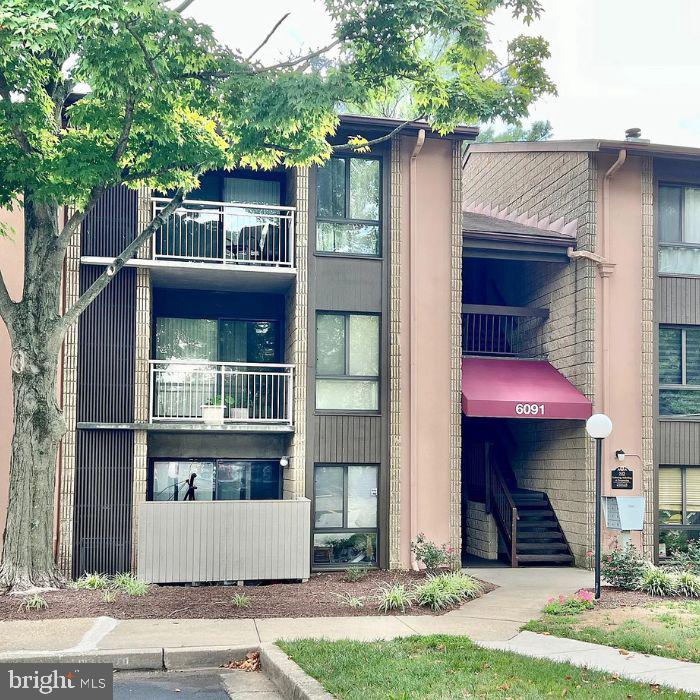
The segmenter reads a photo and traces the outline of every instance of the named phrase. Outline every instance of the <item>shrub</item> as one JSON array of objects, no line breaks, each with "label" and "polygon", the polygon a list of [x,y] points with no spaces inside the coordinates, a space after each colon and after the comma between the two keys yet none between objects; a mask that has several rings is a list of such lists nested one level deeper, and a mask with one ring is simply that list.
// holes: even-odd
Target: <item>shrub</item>
[{"label": "shrub", "polygon": [[341,604],[354,609],[358,609],[364,607],[364,602],[363,598],[351,595],[352,594],[344,593],[342,594],[334,594],[339,600]]},{"label": "shrub", "polygon": [[360,566],[353,566],[345,569],[345,580],[349,582],[355,582],[360,580],[366,576],[370,571],[370,567]]},{"label": "shrub", "polygon": [[672,564],[695,574],[700,574],[700,543],[696,540],[689,540],[685,548],[681,548],[673,549],[671,553],[671,562]]},{"label": "shrub", "polygon": [[149,587],[147,583],[138,579],[132,574],[128,572],[124,572],[114,576],[113,581],[113,586],[131,596],[141,597],[146,595]]},{"label": "shrub", "polygon": [[639,589],[653,596],[665,596],[674,594],[676,591],[676,581],[674,576],[669,572],[659,567],[649,565],[645,571],[639,584]]},{"label": "shrub", "polygon": [[412,597],[410,593],[403,584],[395,584],[391,586],[386,585],[379,589],[378,596],[379,602],[378,609],[382,612],[389,612],[393,610],[399,610],[405,613],[405,609],[411,605],[412,601]]},{"label": "shrub", "polygon": [[85,574],[76,581],[76,587],[79,589],[86,589],[95,590],[108,588],[109,584],[109,580],[108,577],[97,572],[92,572],[94,573]]},{"label": "shrub", "polygon": [[112,590],[104,590],[102,597],[102,601],[106,603],[111,603],[115,602],[116,598],[116,591]]},{"label": "shrub", "polygon": [[601,569],[603,577],[612,585],[623,589],[634,590],[638,588],[639,584],[649,565],[642,557],[632,544],[623,549],[617,548],[603,555],[601,562]]},{"label": "shrub", "polygon": [[593,595],[588,591],[582,590],[571,596],[567,597],[561,595],[557,598],[550,598],[544,607],[543,612],[549,615],[572,615],[594,608]]},{"label": "shrub", "polygon": [[24,597],[20,609],[24,608],[23,609],[27,611],[38,610],[43,610],[48,608],[48,603],[44,597],[38,594],[33,594],[33,595]]},{"label": "shrub", "polygon": [[678,594],[688,597],[700,597],[700,577],[690,571],[682,571],[677,577],[675,583],[675,588]]},{"label": "shrub", "polygon": [[250,598],[245,594],[240,594],[240,593],[233,596],[231,601],[234,607],[241,608],[246,608],[250,606]]},{"label": "shrub", "polygon": [[453,549],[444,544],[439,547],[434,543],[426,539],[424,533],[420,533],[415,540],[411,544],[411,550],[414,554],[417,561],[423,564],[429,573],[435,573],[439,568],[451,565],[453,558]]},{"label": "shrub", "polygon": [[418,586],[414,592],[414,598],[419,605],[430,607],[433,610],[442,610],[458,604],[465,600],[477,597],[482,591],[480,583],[471,577],[461,572],[450,572],[437,575],[431,575],[426,582]]}]

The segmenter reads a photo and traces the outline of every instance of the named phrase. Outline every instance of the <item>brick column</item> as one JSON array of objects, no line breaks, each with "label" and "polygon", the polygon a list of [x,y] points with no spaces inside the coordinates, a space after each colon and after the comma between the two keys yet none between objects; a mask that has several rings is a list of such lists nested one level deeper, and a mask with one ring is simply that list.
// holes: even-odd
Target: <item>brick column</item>
[{"label": "brick column", "polygon": [[397,135],[392,138],[391,152],[390,197],[390,324],[389,339],[390,369],[389,466],[389,569],[398,569],[402,566],[400,545],[401,531],[400,515],[401,511],[400,491],[401,465],[400,457],[401,445],[401,433],[400,412],[401,404],[400,371],[401,289],[401,137]]}]

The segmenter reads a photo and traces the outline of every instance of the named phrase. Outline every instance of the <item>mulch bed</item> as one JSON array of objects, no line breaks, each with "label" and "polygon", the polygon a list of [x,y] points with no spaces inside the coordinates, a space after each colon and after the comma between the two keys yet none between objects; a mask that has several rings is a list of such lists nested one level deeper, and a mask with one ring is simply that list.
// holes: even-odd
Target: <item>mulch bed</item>
[{"label": "mulch bed", "polygon": [[[652,596],[646,593],[639,591],[632,591],[615,587],[607,586],[601,587],[601,599],[596,602],[596,609],[613,609],[621,607],[631,607],[644,605],[648,603],[657,603],[665,601],[672,601],[676,600],[687,601],[689,598],[682,596]],[[595,589],[584,589],[593,592]]]},{"label": "mulch bed", "polygon": [[[117,592],[115,601],[110,603],[102,601],[103,591],[68,589],[42,593],[48,604],[47,610],[21,610],[22,597],[15,595],[0,595],[0,620],[29,620],[105,616],[121,619],[213,619],[380,615],[374,597],[380,587],[386,584],[403,583],[409,589],[424,580],[424,575],[418,572],[372,571],[360,580],[353,582],[346,581],[344,572],[325,573],[312,576],[307,583],[277,583],[246,587],[205,585],[197,586],[151,586],[145,597],[131,597],[121,592]],[[337,597],[344,594],[364,598],[364,607],[351,609]],[[235,594],[245,594],[251,601],[247,608],[237,608],[231,601]],[[435,615],[430,609],[414,605],[407,609],[405,614],[418,615]],[[496,587],[482,581],[484,593],[488,593]],[[399,610],[391,614],[401,614]]]}]

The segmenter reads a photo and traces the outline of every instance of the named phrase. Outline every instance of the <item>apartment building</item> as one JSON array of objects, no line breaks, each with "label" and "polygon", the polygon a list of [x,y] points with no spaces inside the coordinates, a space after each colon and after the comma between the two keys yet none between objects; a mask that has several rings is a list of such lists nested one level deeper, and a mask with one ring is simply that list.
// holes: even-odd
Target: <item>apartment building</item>
[{"label": "apartment building", "polygon": [[[628,533],[604,527],[604,548],[628,538],[652,557],[660,557],[700,536],[696,482],[700,484],[700,354],[700,282],[698,260],[700,240],[700,149],[653,144],[640,138],[635,128],[621,141],[586,140],[472,145],[465,159],[463,194],[466,220],[488,215],[501,221],[502,227],[529,225],[540,230],[539,239],[568,236],[559,262],[503,263],[489,275],[490,293],[507,302],[544,307],[537,330],[524,331],[526,354],[541,354],[591,401],[596,411],[610,415],[614,430],[605,443],[603,462],[603,496],[644,498],[644,530]],[[566,540],[577,562],[583,564],[591,547],[594,510],[591,443],[579,422],[539,420],[505,421],[495,443],[506,479],[517,489],[541,491],[555,513],[563,537],[546,541]],[[491,538],[466,538],[471,550],[492,555],[485,543],[496,546],[489,519],[482,517],[475,532],[491,532]],[[465,505],[468,513],[479,515],[484,506],[479,501]]]}]

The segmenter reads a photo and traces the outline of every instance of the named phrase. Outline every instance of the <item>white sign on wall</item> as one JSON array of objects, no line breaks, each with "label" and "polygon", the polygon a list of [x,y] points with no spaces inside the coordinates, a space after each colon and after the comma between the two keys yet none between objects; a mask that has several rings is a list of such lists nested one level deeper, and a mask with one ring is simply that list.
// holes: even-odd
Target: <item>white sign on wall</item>
[{"label": "white sign on wall", "polygon": [[643,530],[644,523],[645,497],[611,496],[603,496],[603,510],[605,515],[607,527],[614,530]]}]

